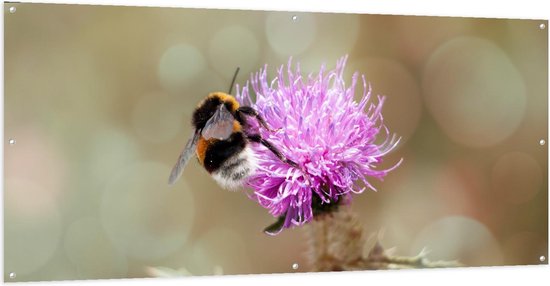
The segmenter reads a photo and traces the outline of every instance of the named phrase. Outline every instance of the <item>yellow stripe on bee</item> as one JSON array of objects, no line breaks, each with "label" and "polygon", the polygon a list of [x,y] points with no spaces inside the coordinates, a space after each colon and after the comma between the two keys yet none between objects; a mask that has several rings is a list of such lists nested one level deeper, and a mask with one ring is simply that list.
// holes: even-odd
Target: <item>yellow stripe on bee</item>
[{"label": "yellow stripe on bee", "polygon": [[219,98],[222,102],[226,102],[231,104],[231,112],[235,112],[240,106],[240,105],[236,99],[233,96],[223,92],[213,92],[208,95],[208,98],[211,98],[215,97]]},{"label": "yellow stripe on bee", "polygon": [[234,134],[236,132],[241,132],[242,128],[240,123],[236,120],[233,123],[233,130]]},{"label": "yellow stripe on bee", "polygon": [[204,165],[204,161],[206,153],[206,151],[209,145],[212,143],[213,139],[207,140],[201,137],[197,143],[196,154],[200,164],[203,165]]}]

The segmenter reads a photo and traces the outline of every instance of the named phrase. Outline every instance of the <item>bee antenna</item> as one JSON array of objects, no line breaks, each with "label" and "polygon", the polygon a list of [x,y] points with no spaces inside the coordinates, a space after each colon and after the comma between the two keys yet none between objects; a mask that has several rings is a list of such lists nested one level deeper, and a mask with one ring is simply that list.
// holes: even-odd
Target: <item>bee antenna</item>
[{"label": "bee antenna", "polygon": [[240,67],[237,67],[236,71],[235,72],[232,80],[231,83],[228,94],[231,94],[232,92],[235,81],[240,69]]}]

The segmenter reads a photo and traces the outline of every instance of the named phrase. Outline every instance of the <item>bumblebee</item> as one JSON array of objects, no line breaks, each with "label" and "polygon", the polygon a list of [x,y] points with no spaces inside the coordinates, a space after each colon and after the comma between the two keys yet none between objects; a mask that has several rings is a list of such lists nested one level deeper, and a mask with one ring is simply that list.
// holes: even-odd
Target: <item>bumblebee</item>
[{"label": "bumblebee", "polygon": [[[254,108],[247,106],[240,106],[239,102],[232,96],[230,87],[229,93],[219,92],[210,93],[206,98],[199,103],[192,116],[192,123],[194,130],[171,172],[169,179],[169,184],[174,184],[181,175],[185,166],[193,155],[197,156],[198,161],[222,188],[235,189],[241,186],[247,177],[254,173],[257,168],[256,156],[250,147],[250,143],[261,144],[271,151],[282,161],[296,167],[296,163],[286,158],[279,150],[257,132],[251,129],[247,121],[252,117],[256,119],[260,127],[273,132],[277,130],[271,129],[262,116]],[[236,76],[236,72],[231,85],[232,87]]]}]

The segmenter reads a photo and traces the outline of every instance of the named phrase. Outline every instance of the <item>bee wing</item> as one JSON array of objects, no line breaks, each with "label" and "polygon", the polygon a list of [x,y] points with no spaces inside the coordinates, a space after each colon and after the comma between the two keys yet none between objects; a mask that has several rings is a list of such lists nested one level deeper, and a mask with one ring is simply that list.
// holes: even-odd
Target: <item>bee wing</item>
[{"label": "bee wing", "polygon": [[235,119],[233,116],[225,106],[224,104],[221,104],[214,114],[206,123],[203,129],[201,134],[205,139],[209,139],[213,138],[221,140],[224,140],[230,137],[233,132],[233,123]]},{"label": "bee wing", "polygon": [[171,172],[169,179],[169,184],[172,185],[178,180],[181,175],[183,171],[185,166],[189,160],[195,153],[197,144],[200,137],[200,132],[196,129],[188,141],[185,147],[181,153],[178,159]]}]

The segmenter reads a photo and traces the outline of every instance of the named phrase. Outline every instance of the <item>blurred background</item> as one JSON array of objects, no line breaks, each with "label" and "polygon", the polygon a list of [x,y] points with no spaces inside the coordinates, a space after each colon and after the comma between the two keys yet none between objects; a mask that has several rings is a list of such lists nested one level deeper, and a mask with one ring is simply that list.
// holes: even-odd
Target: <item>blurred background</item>
[{"label": "blurred background", "polygon": [[[385,159],[388,167],[404,157],[404,163],[382,182],[372,181],[379,191],[356,195],[352,207],[360,216],[368,235],[379,237],[386,248],[396,247],[396,255],[416,255],[425,247],[430,250],[429,259],[459,260],[469,266],[541,264],[540,257],[548,255],[548,163],[547,159],[548,75],[548,21],[214,10],[5,3],[4,8],[5,34],[5,99],[4,280],[21,281],[141,277],[149,277],[148,267],[165,267],[194,275],[306,272],[304,235],[301,229],[287,230],[273,238],[260,231],[274,220],[267,212],[243,193],[223,191],[197,163],[191,161],[177,185],[167,186],[168,175],[191,131],[190,116],[197,103],[211,91],[227,91],[236,66],[242,67],[236,83],[243,85],[251,74],[267,64],[271,74],[291,56],[301,64],[304,73],[316,72],[323,63],[332,68],[340,57],[348,54],[347,78],[355,71],[365,74],[375,93],[388,96],[383,112],[387,126],[403,138],[399,148]],[[301,266],[297,271],[291,267],[295,262]]]}]

